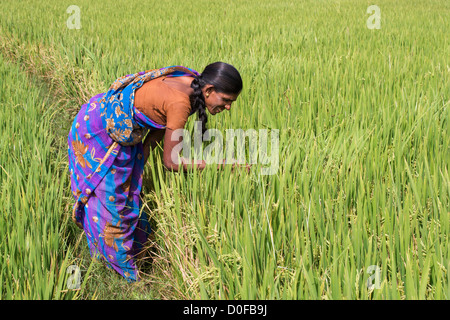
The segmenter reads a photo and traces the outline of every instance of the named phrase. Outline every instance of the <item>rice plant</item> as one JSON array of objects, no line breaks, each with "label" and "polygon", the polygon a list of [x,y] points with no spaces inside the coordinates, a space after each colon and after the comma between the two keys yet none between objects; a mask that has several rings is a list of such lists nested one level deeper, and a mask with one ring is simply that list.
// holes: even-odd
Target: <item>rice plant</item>
[{"label": "rice plant", "polygon": [[20,68],[7,62],[0,55],[0,71],[2,82],[0,89],[0,117],[1,121],[0,158],[0,230],[4,236],[0,242],[0,299],[53,299],[72,298],[76,296],[76,291],[67,290],[68,268],[74,261],[73,248],[67,244],[68,219],[65,196],[68,182],[65,163],[62,150],[55,149],[51,131],[51,120],[58,108],[32,79],[23,74]]},{"label": "rice plant", "polygon": [[[207,1],[138,1],[93,3],[85,0],[77,1],[81,17],[81,29],[67,29],[69,1],[47,2],[30,0],[19,2],[2,2],[0,29],[2,42],[1,53],[10,60],[36,72],[63,99],[70,102],[67,109],[74,113],[89,96],[103,90],[120,75],[177,64],[188,66],[200,71],[210,62],[223,61],[233,64],[243,75],[244,89],[231,111],[209,119],[209,128],[226,129],[279,129],[279,168],[275,175],[260,175],[261,164],[254,165],[249,174],[243,169],[218,171],[212,166],[203,171],[180,174],[165,171],[162,165],[162,145],[149,158],[145,173],[143,210],[149,211],[155,233],[152,268],[145,271],[144,281],[152,288],[166,287],[160,293],[161,298],[228,299],[446,299],[450,298],[449,195],[449,56],[448,34],[450,5],[445,1],[343,1],[233,1],[228,3]],[[1,243],[3,259],[2,272],[3,296],[12,298],[17,290],[31,297],[28,283],[31,279],[22,265],[8,262],[13,257],[24,257],[28,238],[51,247],[44,260],[39,252],[30,263],[40,271],[41,282],[61,277],[60,255],[55,253],[66,229],[56,221],[68,219],[63,215],[54,215],[50,221],[40,208],[63,207],[71,202],[61,197],[68,182],[67,174],[59,170],[57,176],[41,169],[42,163],[64,165],[64,157],[55,158],[42,149],[30,148],[31,140],[17,144],[24,135],[23,128],[36,131],[41,123],[23,115],[14,130],[9,122],[3,121],[0,176],[2,183],[2,232],[7,235]],[[367,8],[374,3],[381,9],[381,29],[369,29]],[[26,105],[18,94],[14,103],[3,103],[1,120],[12,118],[11,105]],[[45,109],[40,99],[26,102],[30,113]],[[39,231],[18,232],[37,219]],[[13,85],[11,79],[2,77],[2,90]],[[60,291],[39,292],[39,297],[53,297]],[[7,242],[16,237],[22,238],[20,247]],[[195,115],[186,126],[193,131]],[[30,134],[27,139],[40,139],[38,134]],[[6,158],[3,152],[12,148],[11,155]],[[21,117],[17,106],[14,117]],[[20,279],[8,274],[23,274]]]}]

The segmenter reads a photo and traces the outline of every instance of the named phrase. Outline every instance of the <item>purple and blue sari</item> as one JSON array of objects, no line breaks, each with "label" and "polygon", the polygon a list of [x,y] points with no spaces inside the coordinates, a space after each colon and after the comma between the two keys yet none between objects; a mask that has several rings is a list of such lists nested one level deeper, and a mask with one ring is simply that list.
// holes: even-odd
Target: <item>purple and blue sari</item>
[{"label": "purple and blue sari", "polygon": [[151,231],[146,212],[141,212],[142,202],[140,197],[144,167],[143,147],[142,140],[147,132],[166,127],[154,122],[134,107],[134,92],[146,82],[161,76],[175,77],[180,76],[200,76],[195,70],[180,66],[172,66],[164,68],[145,71],[121,77],[114,82],[106,93],[99,94],[91,98],[88,103],[84,104],[74,120],[68,138],[69,167],[71,179],[71,189],[76,201],[73,210],[72,218],[79,227],[84,228],[91,256],[102,259],[111,267],[129,281],[135,281],[139,279],[136,260],[143,249]]}]

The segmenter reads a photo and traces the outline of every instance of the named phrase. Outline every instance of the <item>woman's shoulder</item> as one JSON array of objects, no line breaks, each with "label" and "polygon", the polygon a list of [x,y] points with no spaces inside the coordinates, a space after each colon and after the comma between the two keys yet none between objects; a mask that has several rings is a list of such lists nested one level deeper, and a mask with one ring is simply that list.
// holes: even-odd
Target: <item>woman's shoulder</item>
[{"label": "woman's shoulder", "polygon": [[171,78],[161,77],[156,79],[149,81],[143,84],[136,92],[137,94],[146,93],[149,95],[157,95],[160,97],[164,97],[167,102],[172,101],[182,101],[184,102],[189,101],[189,89],[185,88],[183,84],[179,84],[173,81]]},{"label": "woman's shoulder", "polygon": [[158,124],[164,125],[168,124],[168,128],[179,128],[186,121],[190,114],[192,108],[191,105],[189,95],[163,82],[165,77],[161,77],[149,81],[143,84],[140,88],[135,91],[135,99],[134,104],[136,108]]},{"label": "woman's shoulder", "polygon": [[168,106],[173,104],[190,106],[190,100],[189,95],[182,91],[177,89],[170,85],[164,83],[164,79],[165,78],[162,77],[149,81],[143,84],[140,88],[135,91],[135,101],[138,106],[143,105],[158,105],[162,107],[164,105]]}]

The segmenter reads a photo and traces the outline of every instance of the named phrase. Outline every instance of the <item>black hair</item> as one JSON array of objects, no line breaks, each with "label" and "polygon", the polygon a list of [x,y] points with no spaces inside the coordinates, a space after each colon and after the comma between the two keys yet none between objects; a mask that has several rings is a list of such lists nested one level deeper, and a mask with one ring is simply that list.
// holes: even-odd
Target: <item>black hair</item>
[{"label": "black hair", "polygon": [[190,98],[191,98],[191,105],[194,111],[198,111],[198,118],[202,123],[202,133],[205,133],[206,129],[207,118],[205,100],[202,91],[202,89],[205,85],[210,84],[214,86],[215,91],[227,94],[239,94],[242,89],[243,85],[241,77],[236,68],[229,64],[222,62],[216,62],[206,66],[202,73],[192,81],[191,86],[194,91]]}]

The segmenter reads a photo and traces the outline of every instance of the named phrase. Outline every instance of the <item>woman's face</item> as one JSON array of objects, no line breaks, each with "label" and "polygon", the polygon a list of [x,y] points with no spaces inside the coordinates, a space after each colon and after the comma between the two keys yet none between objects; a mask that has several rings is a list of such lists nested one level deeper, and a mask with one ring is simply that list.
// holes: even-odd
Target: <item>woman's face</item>
[{"label": "woman's face", "polygon": [[217,92],[212,86],[210,87],[204,88],[204,95],[206,107],[212,116],[221,112],[226,109],[229,110],[231,109],[231,105],[237,98],[239,94],[228,94]]}]

